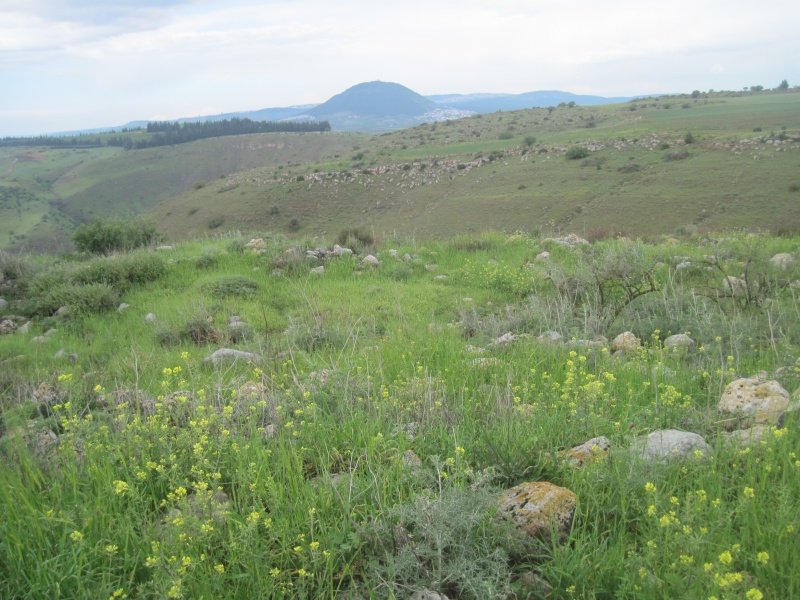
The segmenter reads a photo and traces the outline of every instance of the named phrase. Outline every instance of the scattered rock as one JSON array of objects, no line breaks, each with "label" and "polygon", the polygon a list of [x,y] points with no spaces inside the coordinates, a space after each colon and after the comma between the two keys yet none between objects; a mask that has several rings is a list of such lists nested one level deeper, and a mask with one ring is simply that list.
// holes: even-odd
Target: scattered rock
[{"label": "scattered rock", "polygon": [[742,297],[747,295],[747,284],[745,280],[731,276],[726,276],[723,281],[723,288],[726,295],[733,297]]},{"label": "scattered rock", "polygon": [[8,309],[9,305],[9,304],[5,299],[1,298],[0,299],[0,310],[4,310]]},{"label": "scattered rock", "polygon": [[360,264],[363,266],[367,265],[376,267],[380,264],[378,259],[370,254],[363,258]]},{"label": "scattered rock", "polygon": [[612,353],[621,352],[631,352],[636,350],[642,346],[639,340],[634,334],[629,331],[627,331],[615,337],[611,344],[610,349]]},{"label": "scattered rock", "polygon": [[502,347],[512,343],[518,339],[510,332],[509,332],[499,337],[494,340],[495,345]]},{"label": "scattered rock", "polygon": [[730,432],[720,432],[720,438],[727,443],[732,445],[745,447],[755,445],[759,443],[771,429],[769,425],[756,425],[747,429],[737,430]]},{"label": "scattered rock", "polygon": [[426,589],[424,590],[417,590],[409,596],[410,600],[449,600],[448,596],[444,594],[432,591]]},{"label": "scattered rock", "polygon": [[551,255],[548,251],[544,251],[536,255],[536,260],[546,260],[550,259]]},{"label": "scattered rock", "polygon": [[240,360],[244,361],[255,362],[259,361],[260,357],[256,354],[228,348],[222,348],[217,350],[206,358],[204,362],[212,364],[216,366],[222,363],[235,362]]},{"label": "scattered rock", "polygon": [[582,444],[574,447],[567,451],[566,454],[569,459],[569,463],[574,466],[580,466],[592,462],[596,459],[607,455],[611,447],[611,443],[609,439],[604,436],[593,438]]},{"label": "scattered rock", "polygon": [[789,393],[776,381],[760,377],[739,379],[732,382],[726,387],[718,403],[718,411],[726,415],[753,417],[756,424],[777,424],[785,412],[798,409],[797,405],[793,404]]},{"label": "scattered rock", "polygon": [[431,271],[438,269],[438,264],[433,263],[431,264],[427,264],[425,265],[425,269]]},{"label": "scattered rock", "polygon": [[667,462],[678,459],[703,458],[708,456],[714,451],[699,434],[677,430],[658,430],[649,434],[646,438],[635,443],[633,447],[634,452],[645,460],[650,461]]},{"label": "scattered rock", "polygon": [[560,487],[548,482],[526,482],[507,490],[500,495],[499,502],[499,511],[502,516],[513,519],[517,526],[531,536],[547,538],[550,534],[552,526],[555,526],[560,539],[564,540],[569,532],[577,503],[577,498],[574,493],[566,488]]},{"label": "scattered rock", "polygon": [[40,344],[45,343],[48,341],[48,337],[44,336],[38,336],[31,339],[31,343],[36,343]]},{"label": "scattered rock", "polygon": [[675,270],[677,271],[681,271],[689,268],[692,267],[692,263],[688,261],[684,262],[682,262],[676,265]]},{"label": "scattered rock", "polygon": [[411,255],[407,253],[403,255],[402,260],[405,262],[409,262],[413,260]]},{"label": "scattered rock", "polygon": [[787,269],[794,264],[795,258],[791,254],[787,253],[778,253],[769,260],[773,267],[784,270]]},{"label": "scattered rock", "polygon": [[62,306],[56,311],[55,315],[59,317],[64,317],[69,315],[70,311],[68,307],[66,306]]},{"label": "scattered rock", "polygon": [[30,327],[31,323],[30,321],[27,321],[21,325],[17,328],[17,333],[23,333],[21,334],[27,333]]},{"label": "scattered rock", "polygon": [[45,338],[46,337],[49,337],[57,333],[58,331],[57,329],[53,328],[49,329],[44,333]]},{"label": "scattered rock", "polygon": [[687,353],[694,351],[696,345],[695,341],[686,334],[676,334],[668,337],[663,341],[664,348],[674,353],[686,352]]},{"label": "scattered rock", "polygon": [[333,254],[336,256],[350,256],[353,254],[353,250],[349,248],[339,246],[337,243],[333,248]]},{"label": "scattered rock", "polygon": [[419,468],[422,466],[422,462],[420,458],[414,451],[409,449],[410,450],[406,450],[401,459],[404,466],[411,469]]},{"label": "scattered rock", "polygon": [[562,335],[558,332],[554,331],[547,331],[542,334],[536,338],[538,341],[543,342],[552,343],[560,341],[562,339]]},{"label": "scattered rock", "polygon": [[449,276],[445,275],[439,275],[434,277],[434,280],[447,280]]},{"label": "scattered rock", "polygon": [[470,362],[474,366],[484,367],[501,365],[502,364],[500,360],[494,357],[479,357]]},{"label": "scattered rock", "polygon": [[145,322],[149,323],[153,323],[156,322],[156,315],[152,313],[148,313],[144,318]]},{"label": "scattered rock", "polygon": [[324,273],[325,267],[323,266],[320,266],[310,269],[310,273],[317,275],[321,275]]},{"label": "scattered rock", "polygon": [[158,251],[164,251],[173,250],[174,248],[174,246],[168,245],[157,246],[156,249]]},{"label": "scattered rock", "polygon": [[130,304],[126,303],[122,303],[118,306],[117,311],[118,312],[122,312],[130,307]]},{"label": "scattered rock", "polygon": [[396,258],[398,255],[398,251],[395,249],[389,249],[388,251],[389,255]]}]

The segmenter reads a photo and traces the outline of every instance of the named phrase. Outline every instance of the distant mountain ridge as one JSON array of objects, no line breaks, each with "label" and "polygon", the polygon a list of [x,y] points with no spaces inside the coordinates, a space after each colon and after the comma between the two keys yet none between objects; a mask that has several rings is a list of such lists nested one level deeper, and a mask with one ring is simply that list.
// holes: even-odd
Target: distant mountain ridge
[{"label": "distant mountain ridge", "polygon": [[[359,83],[319,105],[304,105],[180,118],[173,121],[184,122],[215,121],[234,118],[246,118],[257,121],[306,120],[328,120],[334,129],[358,131],[384,131],[417,125],[418,123],[460,118],[474,114],[483,114],[500,111],[552,106],[572,102],[584,106],[625,102],[638,96],[609,98],[595,95],[581,95],[554,90],[512,94],[497,93],[445,94],[423,96],[400,84],[380,81]],[[55,133],[51,135],[74,135],[84,133],[96,133],[144,127],[149,121],[136,120],[120,126]]]}]

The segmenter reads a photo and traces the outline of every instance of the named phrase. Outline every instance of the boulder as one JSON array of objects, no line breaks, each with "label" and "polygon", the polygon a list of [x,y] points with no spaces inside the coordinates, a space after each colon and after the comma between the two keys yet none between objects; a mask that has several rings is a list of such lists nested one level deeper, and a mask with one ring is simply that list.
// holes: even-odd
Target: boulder
[{"label": "boulder", "polygon": [[4,310],[8,309],[9,305],[8,301],[2,298],[0,298],[0,310]]},{"label": "boulder", "polygon": [[118,312],[122,312],[130,307],[130,304],[126,303],[122,303],[118,306],[117,311]]},{"label": "boulder", "polygon": [[339,246],[337,243],[333,248],[333,255],[338,257],[345,256],[350,256],[353,254],[353,250],[349,248]]},{"label": "boulder", "polygon": [[239,361],[257,362],[261,358],[256,354],[228,348],[222,348],[217,350],[206,358],[204,362],[216,365]]},{"label": "boulder", "polygon": [[370,254],[363,258],[360,264],[363,266],[372,266],[376,267],[380,264],[378,259],[373,255]]},{"label": "boulder", "polygon": [[635,443],[633,447],[633,452],[648,461],[668,462],[674,460],[697,458],[705,458],[714,451],[699,434],[677,430],[658,430],[649,434],[646,438]]},{"label": "boulder", "polygon": [[685,353],[694,351],[696,344],[694,340],[686,334],[675,334],[666,338],[663,343],[665,349],[671,352],[676,353],[686,352]]},{"label": "boulder", "polygon": [[154,323],[157,319],[155,314],[151,313],[148,313],[145,317],[145,322],[150,323]]},{"label": "boulder", "polygon": [[572,448],[566,452],[566,456],[570,464],[574,466],[580,466],[592,462],[596,459],[607,455],[611,447],[611,443],[609,439],[604,436],[593,438],[582,444]]},{"label": "boulder", "polygon": [[536,260],[546,260],[550,259],[551,255],[548,251],[544,251],[536,255]]},{"label": "boulder", "polygon": [[621,352],[619,351],[626,352],[634,351],[641,347],[641,344],[639,340],[633,333],[627,331],[615,337],[611,344],[610,349],[612,353]]},{"label": "boulder", "polygon": [[731,276],[726,276],[723,281],[723,289],[726,295],[732,297],[745,297],[748,290],[746,280]]},{"label": "boulder", "polygon": [[787,269],[794,264],[795,258],[791,254],[787,253],[779,253],[770,258],[770,262],[773,267],[784,270]]},{"label": "boulder", "polygon": [[545,538],[549,537],[553,526],[561,539],[565,539],[569,532],[577,503],[577,496],[567,488],[560,487],[548,482],[526,482],[505,491],[499,496],[499,515],[509,518],[522,530],[531,536]]},{"label": "boulder", "polygon": [[310,273],[313,274],[317,275],[321,275],[324,273],[325,267],[323,266],[319,266],[311,269],[310,268]]},{"label": "boulder", "polygon": [[558,332],[554,331],[547,331],[542,334],[536,337],[536,339],[541,342],[552,343],[558,342],[562,339],[562,335]]},{"label": "boulder", "polygon": [[737,430],[730,432],[720,432],[720,438],[725,442],[731,445],[743,447],[751,446],[759,444],[766,434],[772,430],[769,425],[756,425],[747,429]]},{"label": "boulder", "polygon": [[725,415],[749,417],[753,417],[756,424],[778,424],[783,414],[788,411],[798,409],[797,403],[793,403],[789,393],[776,381],[759,377],[737,379],[727,385],[718,403],[718,411]]},{"label": "boulder", "polygon": [[502,347],[512,343],[516,341],[516,337],[510,332],[508,332],[499,337],[494,340],[495,345]]}]

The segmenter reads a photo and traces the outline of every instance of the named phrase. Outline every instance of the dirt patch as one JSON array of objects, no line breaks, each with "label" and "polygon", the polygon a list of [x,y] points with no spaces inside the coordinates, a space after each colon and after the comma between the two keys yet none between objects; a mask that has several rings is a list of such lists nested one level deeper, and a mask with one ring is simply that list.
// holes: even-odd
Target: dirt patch
[{"label": "dirt patch", "polygon": [[27,153],[25,154],[16,155],[15,159],[19,161],[25,162],[40,161],[45,159],[45,155],[38,153]]}]

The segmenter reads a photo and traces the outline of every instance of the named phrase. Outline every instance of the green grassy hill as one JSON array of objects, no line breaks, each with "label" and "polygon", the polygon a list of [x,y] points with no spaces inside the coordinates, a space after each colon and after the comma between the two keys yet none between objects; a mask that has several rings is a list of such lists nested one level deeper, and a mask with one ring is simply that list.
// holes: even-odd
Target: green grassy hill
[{"label": "green grassy hill", "polygon": [[[36,248],[65,242],[73,224],[98,216],[134,212],[148,212],[173,240],[226,231],[288,231],[290,227],[308,235],[330,235],[347,226],[364,226],[381,235],[400,234],[425,238],[491,229],[567,229],[591,236],[623,231],[638,235],[744,227],[754,229],[800,227],[796,205],[800,198],[800,94],[763,92],[750,94],[720,93],[650,99],[615,105],[522,110],[426,125],[382,135],[333,133],[240,136],[124,153],[116,149],[1,151],[2,188],[20,187],[36,197],[16,207],[14,197],[1,205],[0,247],[24,244]],[[571,161],[564,155],[574,144],[587,148],[587,157]],[[37,156],[36,160],[18,160],[25,155]]]}]

